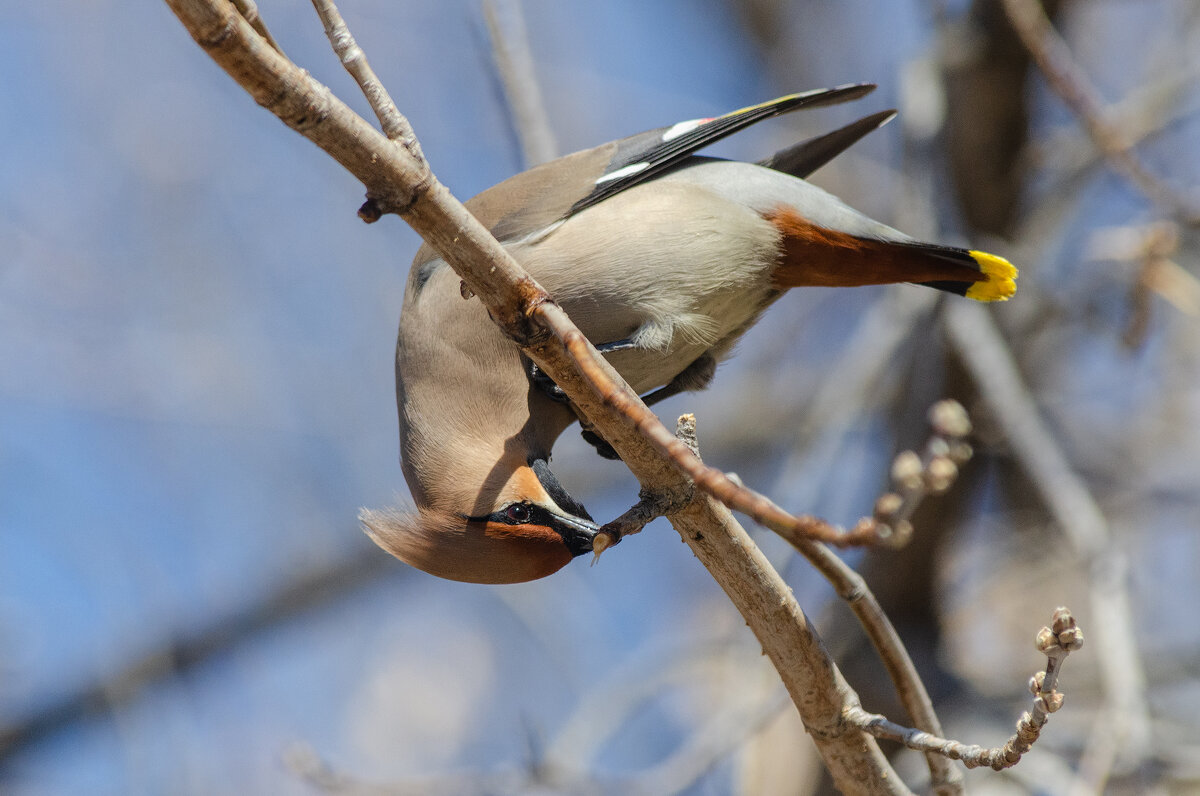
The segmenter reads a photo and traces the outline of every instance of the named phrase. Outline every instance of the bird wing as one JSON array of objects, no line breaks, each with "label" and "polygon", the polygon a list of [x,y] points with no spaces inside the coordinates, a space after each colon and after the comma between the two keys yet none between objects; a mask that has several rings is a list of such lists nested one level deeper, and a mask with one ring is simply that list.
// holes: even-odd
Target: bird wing
[{"label": "bird wing", "polygon": [[889,122],[896,116],[896,110],[886,110],[865,117],[829,133],[809,139],[786,148],[759,162],[759,165],[800,178],[805,178],[843,152],[867,134]]},{"label": "bird wing", "polygon": [[[821,107],[857,99],[874,90],[874,84],[852,84],[792,94],[712,118],[692,120],[640,133],[586,150],[580,151],[534,167],[485,190],[464,204],[503,244],[538,235],[560,221],[682,163],[698,151],[757,122],[803,108]],[[416,287],[423,283],[438,256],[434,248],[424,245],[413,263]],[[794,159],[821,165],[841,149],[821,160],[814,145],[824,137],[800,144],[810,146]],[[846,146],[874,127],[861,129],[855,138],[845,132],[856,126],[852,125],[829,135]]]},{"label": "bird wing", "polygon": [[617,141],[610,159],[603,171],[596,175],[590,191],[576,200],[562,217],[567,217],[598,203],[632,186],[645,181],[682,161],[694,153],[759,121],[803,108],[819,107],[857,99],[874,90],[874,84],[850,84],[829,89],[820,89],[789,95],[712,118],[687,121],[637,134]]}]

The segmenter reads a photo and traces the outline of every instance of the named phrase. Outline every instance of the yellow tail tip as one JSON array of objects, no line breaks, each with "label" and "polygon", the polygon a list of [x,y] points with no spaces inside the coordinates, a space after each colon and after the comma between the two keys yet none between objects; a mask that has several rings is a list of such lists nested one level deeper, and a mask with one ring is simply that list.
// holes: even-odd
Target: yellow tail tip
[{"label": "yellow tail tip", "polygon": [[1016,293],[1015,282],[1018,276],[1018,269],[1005,259],[988,253],[973,250],[969,253],[979,266],[985,278],[973,284],[965,294],[967,298],[985,302],[1008,300]]}]

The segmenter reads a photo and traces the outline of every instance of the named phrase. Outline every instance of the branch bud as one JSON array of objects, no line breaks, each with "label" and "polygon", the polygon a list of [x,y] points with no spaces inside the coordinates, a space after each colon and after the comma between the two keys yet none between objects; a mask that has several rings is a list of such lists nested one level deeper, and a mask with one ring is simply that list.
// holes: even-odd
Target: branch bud
[{"label": "branch bud", "polygon": [[960,438],[968,436],[972,428],[970,418],[964,407],[956,401],[948,399],[935,403],[931,408],[929,414],[929,421],[935,432],[941,436]]},{"label": "branch bud", "polygon": [[931,460],[925,472],[925,485],[934,494],[941,494],[950,488],[958,474],[958,468],[951,459],[946,456],[938,456]]},{"label": "branch bud", "polygon": [[904,489],[913,490],[920,488],[922,480],[922,464],[919,456],[911,450],[899,453],[892,464],[891,476],[894,483]]},{"label": "branch bud", "polygon": [[893,492],[889,492],[882,495],[877,499],[874,508],[874,518],[881,523],[887,524],[892,517],[900,510],[903,504],[903,500],[901,496]]}]

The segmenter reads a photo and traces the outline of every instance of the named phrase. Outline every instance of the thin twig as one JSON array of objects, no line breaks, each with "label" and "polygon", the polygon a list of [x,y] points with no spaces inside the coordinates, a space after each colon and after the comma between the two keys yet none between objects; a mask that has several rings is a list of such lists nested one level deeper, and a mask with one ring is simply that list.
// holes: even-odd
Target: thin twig
[{"label": "thin twig", "polygon": [[[635,505],[618,517],[602,526],[593,540],[594,565],[603,552],[619,542],[626,536],[640,533],[647,524],[659,517],[669,515],[686,507],[694,499],[694,487],[689,481],[677,489],[671,491],[642,489],[639,494],[639,500]],[[696,457],[700,456],[696,432],[696,417],[689,413],[677,418],[676,438],[682,441]]]},{"label": "thin twig", "polygon": [[1100,228],[1093,233],[1087,244],[1086,253],[1089,260],[1105,260],[1136,264],[1136,276],[1130,286],[1131,316],[1122,335],[1123,342],[1131,348],[1140,346],[1144,341],[1150,324],[1152,309],[1150,294],[1155,292],[1181,312],[1194,317],[1200,316],[1200,281],[1171,258],[1178,252],[1181,235],[1179,225],[1170,221],[1158,221],[1143,225]]},{"label": "thin twig", "polygon": [[[791,533],[781,533],[830,583],[856,616],[884,665],[900,700],[917,730],[932,736],[941,735],[942,729],[927,691],[901,639],[864,579],[823,544]],[[947,489],[957,469],[945,471],[945,464],[956,465],[951,456],[956,449],[957,463],[961,464],[971,454],[962,439],[970,432],[970,423],[963,408],[954,401],[941,401],[930,410],[930,417],[935,433],[928,444],[924,463],[913,453],[899,456],[893,470],[894,480],[902,482],[902,495],[884,495],[879,504],[891,504],[887,521],[891,528],[905,522],[926,494]],[[933,792],[939,796],[962,793],[962,773],[941,753],[925,751]]]},{"label": "thin twig", "polygon": [[[915,726],[926,733],[941,735],[942,728],[926,688],[895,628],[861,575],[820,542],[783,535],[822,575],[856,616],[885,667],[901,702]],[[962,773],[942,755],[926,752],[926,762],[930,769],[932,792],[941,796],[962,792]]]},{"label": "thin twig", "polygon": [[332,0],[312,0],[314,7],[321,19],[332,47],[346,70],[353,76],[373,110],[386,137],[403,145],[418,162],[424,164],[424,156],[414,131],[408,121],[399,111],[386,89],[373,71],[363,51],[358,45]]},{"label": "thin twig", "polygon": [[[791,528],[780,534],[808,559],[832,584],[840,597],[848,603],[877,649],[902,702],[916,726],[933,735],[941,734],[941,727],[928,694],[901,640],[863,579],[824,545]],[[910,453],[917,460],[915,474],[898,465],[909,457],[897,457],[901,495],[886,495],[895,499],[894,505],[888,505],[883,521],[893,528],[901,527],[925,495],[945,491],[954,479],[958,468],[971,454],[963,439],[970,431],[970,423],[963,408],[954,401],[941,401],[931,409],[930,416],[935,432],[928,445],[924,461]],[[670,513],[668,499],[661,494],[644,493],[638,504],[602,529],[597,555],[626,535],[637,532],[654,517]],[[926,752],[934,794],[941,796],[962,793],[962,774],[945,756]],[[676,436],[698,457],[694,415],[680,416]],[[892,501],[880,500],[881,507]]]},{"label": "thin twig", "polygon": [[[1135,147],[1194,116],[1200,111],[1200,101],[1191,89],[1200,81],[1200,68],[1191,66],[1153,78],[1146,85],[1136,87],[1125,96],[1106,107],[1106,118],[1131,147]],[[1032,164],[1050,167],[1059,174],[1059,181],[1064,182],[1103,161],[1104,155],[1091,141],[1086,132],[1073,124],[1069,128],[1050,133],[1045,141],[1031,142],[1027,156]]]},{"label": "thin twig", "polygon": [[558,148],[546,111],[535,70],[519,0],[483,0],[482,6],[492,45],[494,59],[522,149],[526,168],[551,160],[557,156]]},{"label": "thin twig", "polygon": [[[792,488],[801,472],[804,450],[808,458],[833,460],[835,444],[859,413],[874,383],[906,337],[907,330],[935,308],[938,299],[931,292],[896,290],[875,306],[846,347],[847,352],[808,406],[791,447],[793,451],[775,481],[778,488]],[[781,534],[830,582],[838,596],[846,601],[879,654],[901,702],[915,727],[938,736],[943,731],[924,685],[902,641],[863,578],[822,543],[785,532]],[[939,796],[963,793],[962,770],[942,754],[925,753],[930,772],[931,792]],[[897,520],[907,521],[915,505],[916,493],[906,490],[910,500],[893,503],[894,517],[888,524],[895,529]],[[817,454],[812,454],[813,445],[819,445]]]},{"label": "thin twig", "polygon": [[[360,213],[371,218],[395,211],[431,244],[487,308],[494,321],[585,413],[645,487],[677,488],[684,480],[678,466],[601,396],[620,395],[624,403],[638,405],[637,425],[653,426],[655,435],[679,446],[694,463],[699,461],[662,426],[538,284],[407,148],[395,146],[306,72],[268,48],[257,47],[254,30],[224,0],[166,0],[197,43],[261,105],[330,154],[368,188],[368,204]],[[744,617],[781,677],[836,785],[847,794],[909,794],[871,737],[843,721],[842,710],[858,701],[826,652],[791,591],[727,508],[703,494],[671,517],[672,523]],[[585,371],[599,381],[581,379]]]},{"label": "thin twig", "polygon": [[1051,627],[1045,627],[1038,633],[1037,648],[1047,655],[1047,668],[1030,679],[1030,689],[1034,696],[1031,710],[1023,714],[1018,722],[1015,734],[1002,746],[989,749],[935,736],[919,730],[901,726],[878,714],[872,714],[858,707],[847,708],[846,718],[852,724],[875,736],[900,743],[911,749],[961,760],[970,768],[986,766],[998,771],[1014,766],[1037,740],[1050,715],[1063,705],[1063,695],[1056,690],[1057,680],[1067,655],[1083,646],[1083,636],[1068,609],[1060,608],[1055,611]]},{"label": "thin twig", "polygon": [[1095,657],[1100,669],[1108,709],[1115,718],[1111,723],[1126,760],[1139,761],[1149,752],[1150,720],[1144,669],[1138,655],[1128,583],[1129,560],[1114,540],[1106,519],[1082,479],[1072,469],[1023,382],[1010,349],[987,310],[964,301],[944,304],[944,317],[949,339],[993,416],[1004,429],[1007,444],[1072,547],[1087,568],[1094,641],[1100,648]]},{"label": "thin twig", "polygon": [[279,54],[286,56],[279,45],[270,33],[260,15],[256,3],[252,0],[232,0],[241,15],[268,44]]},{"label": "thin twig", "polygon": [[1152,201],[1168,210],[1188,225],[1200,225],[1200,210],[1193,201],[1149,171],[1134,150],[1131,143],[1119,128],[1108,119],[1103,100],[1082,69],[1075,61],[1066,43],[1055,30],[1038,0],[1002,0],[1006,14],[1022,42],[1029,51],[1051,87],[1077,116],[1095,145],[1103,153],[1116,171],[1124,176]]}]

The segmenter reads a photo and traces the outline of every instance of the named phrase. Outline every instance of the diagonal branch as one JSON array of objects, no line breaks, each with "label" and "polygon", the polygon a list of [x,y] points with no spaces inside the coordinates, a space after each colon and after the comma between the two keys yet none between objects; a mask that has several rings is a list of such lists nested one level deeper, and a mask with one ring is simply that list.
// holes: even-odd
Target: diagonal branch
[{"label": "diagonal branch", "polygon": [[406,118],[400,113],[393,100],[372,69],[364,53],[355,40],[332,0],[313,0],[313,4],[324,25],[326,33],[335,52],[346,69],[355,79],[379,121],[385,135],[391,140],[401,143],[419,163],[424,164],[424,157],[414,132]]},{"label": "diagonal branch", "polygon": [[492,45],[494,59],[517,135],[521,145],[526,168],[548,161],[557,156],[558,149],[553,131],[550,126],[535,70],[519,0],[483,0],[482,7]]},{"label": "diagonal branch", "polygon": [[[683,443],[674,439],[598,354],[553,301],[488,232],[410,152],[380,134],[308,74],[267,45],[226,0],[166,0],[197,43],[259,103],[331,155],[365,185],[372,211],[397,213],[438,250],[506,333],[556,382],[613,446],[645,488],[686,489],[688,473],[662,451],[662,440],[708,482],[712,476]],[[727,509],[709,495],[700,495],[670,520],[743,615],[776,668],[839,789],[848,794],[908,794],[876,744],[862,729],[846,724],[845,709],[857,706],[857,699],[832,662],[789,589]],[[636,416],[616,412],[615,403],[636,409]],[[653,432],[661,445],[651,444],[641,427]]]},{"label": "diagonal branch", "polygon": [[[823,575],[856,616],[885,667],[901,702],[917,729],[910,731],[931,737],[941,735],[942,729],[927,691],[901,639],[862,576],[821,543],[801,536],[784,533],[783,537]],[[928,445],[924,461],[913,452],[900,455],[893,466],[893,479],[901,484],[901,494],[890,493],[881,498],[878,505],[893,504],[888,521],[894,528],[905,522],[925,494],[948,489],[958,466],[971,454],[963,439],[970,431],[970,423],[964,409],[955,401],[940,401],[930,410],[930,419],[935,432]],[[943,753],[923,748],[930,771],[932,792],[937,796],[963,793],[962,774]]]},{"label": "diagonal branch", "polygon": [[[576,370],[570,377],[574,387],[590,386],[602,405],[610,409],[659,453],[667,458],[695,485],[727,506],[746,514],[760,524],[780,534],[798,535],[840,546],[865,545],[898,541],[890,526],[871,518],[863,518],[849,532],[816,517],[790,514],[768,498],[736,482],[721,470],[704,464],[684,442],[672,434],[611,368],[605,360],[593,354],[594,348],[557,305],[546,303],[534,309],[540,321],[562,341],[569,355],[563,363]],[[593,412],[581,405],[586,415],[591,418]],[[554,381],[570,394],[556,376]],[[614,444],[623,459],[625,454]]]}]

